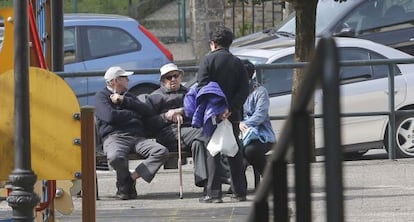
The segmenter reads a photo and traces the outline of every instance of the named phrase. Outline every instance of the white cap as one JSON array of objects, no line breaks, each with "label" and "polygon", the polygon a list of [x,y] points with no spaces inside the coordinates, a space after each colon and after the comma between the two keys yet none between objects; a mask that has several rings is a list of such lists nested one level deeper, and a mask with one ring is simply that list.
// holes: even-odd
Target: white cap
[{"label": "white cap", "polygon": [[182,75],[184,72],[183,70],[178,68],[174,63],[169,63],[164,65],[160,68],[161,77],[168,73],[172,71],[179,71]]},{"label": "white cap", "polygon": [[110,81],[118,77],[125,76],[129,76],[133,74],[133,72],[126,71],[120,67],[118,66],[114,66],[107,69],[107,71],[105,73],[104,78],[106,81]]}]

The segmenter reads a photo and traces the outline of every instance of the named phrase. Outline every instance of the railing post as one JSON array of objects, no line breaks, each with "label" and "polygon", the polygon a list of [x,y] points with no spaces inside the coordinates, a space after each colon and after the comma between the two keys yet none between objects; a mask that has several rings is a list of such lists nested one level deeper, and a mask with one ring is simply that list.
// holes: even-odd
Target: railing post
[{"label": "railing post", "polygon": [[297,113],[293,113],[293,127],[292,138],[294,146],[295,175],[295,189],[296,211],[297,221],[302,222],[307,221],[311,221],[311,203],[310,194],[311,190],[310,175],[310,156],[311,146],[308,144],[311,144],[310,117],[306,110],[304,110]]},{"label": "railing post", "polygon": [[95,168],[96,164],[95,153],[95,132],[94,113],[95,109],[91,106],[85,106],[81,108],[81,148],[82,178],[82,218],[84,222],[92,222],[96,221],[96,172]]},{"label": "railing post", "polygon": [[395,73],[394,64],[389,64],[388,67],[389,67],[388,84],[388,100],[389,110],[388,137],[388,155],[389,159],[395,159],[396,157],[396,139],[395,134],[396,136],[395,121],[395,96],[394,94],[395,90],[395,86],[394,81]]},{"label": "railing post", "polygon": [[319,44],[324,43],[323,70],[323,77],[322,81],[323,89],[323,118],[324,134],[325,156],[325,167],[326,179],[325,177],[326,190],[327,222],[339,222],[344,221],[343,202],[343,189],[342,166],[342,156],[340,116],[340,101],[339,78],[339,68],[337,50],[333,39],[324,39],[324,41],[321,40]]},{"label": "railing post", "polygon": [[287,222],[289,221],[288,202],[288,189],[287,166],[286,159],[282,158],[275,162],[272,166],[273,176],[273,193],[274,197],[273,200],[274,204],[273,209],[274,221]]},{"label": "railing post", "polygon": [[181,41],[183,42],[187,42],[186,27],[186,1],[184,0],[179,0],[178,2],[179,20],[179,36]]}]

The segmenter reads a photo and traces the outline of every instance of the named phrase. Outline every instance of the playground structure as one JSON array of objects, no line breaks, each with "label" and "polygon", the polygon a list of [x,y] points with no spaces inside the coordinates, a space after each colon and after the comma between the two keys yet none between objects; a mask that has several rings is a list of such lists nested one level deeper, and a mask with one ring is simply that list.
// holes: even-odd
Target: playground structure
[{"label": "playground structure", "polygon": [[[82,181],[83,207],[88,208],[88,213],[83,217],[83,221],[95,221],[95,159],[93,107],[85,107],[80,109],[78,101],[72,90],[62,78],[48,70],[59,71],[63,70],[63,42],[62,25],[56,24],[52,25],[53,21],[63,21],[62,1],[39,0],[23,1],[15,0],[13,8],[0,8],[0,15],[4,21],[4,40],[0,55],[0,130],[1,138],[0,143],[0,197],[4,196],[9,204],[13,209],[13,220],[30,221],[34,218],[38,221],[54,221],[54,211],[57,210],[63,214],[70,214],[73,209],[72,196],[80,190],[80,178],[87,178]],[[25,28],[30,31],[30,39],[26,33]],[[37,215],[32,215],[34,209]],[[37,181],[35,186],[32,180]]]}]

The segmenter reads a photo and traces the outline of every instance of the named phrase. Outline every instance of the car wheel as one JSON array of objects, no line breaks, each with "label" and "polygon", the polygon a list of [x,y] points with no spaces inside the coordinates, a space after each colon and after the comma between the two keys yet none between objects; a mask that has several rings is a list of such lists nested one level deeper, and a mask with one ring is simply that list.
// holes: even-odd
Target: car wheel
[{"label": "car wheel", "polygon": [[[414,118],[412,114],[403,114],[401,115],[397,115],[395,124],[396,128],[396,136],[395,134],[396,142],[396,156],[397,158],[401,158],[414,157]],[[388,129],[386,135],[385,133],[384,144],[386,148],[388,152],[389,149],[388,146]]]},{"label": "car wheel", "polygon": [[153,92],[153,91],[159,87],[156,86],[145,85],[143,86],[136,86],[128,91],[135,96],[138,96],[142,94],[149,94]]}]

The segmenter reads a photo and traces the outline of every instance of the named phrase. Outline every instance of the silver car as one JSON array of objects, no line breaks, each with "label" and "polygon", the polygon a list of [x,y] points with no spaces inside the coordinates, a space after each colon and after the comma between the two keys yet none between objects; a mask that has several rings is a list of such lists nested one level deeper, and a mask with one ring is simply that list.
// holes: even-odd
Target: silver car
[{"label": "silver car", "polygon": [[[341,67],[339,75],[342,80],[341,91],[341,113],[351,113],[388,111],[388,65],[367,65],[365,66],[349,66]],[[387,148],[388,140],[387,132],[388,116],[379,115],[375,116],[353,117],[342,118],[342,141],[346,151],[356,154],[362,154],[372,148]],[[268,89],[270,96],[270,107],[269,111],[271,116],[282,116],[287,114],[290,107],[293,69],[278,69],[276,70],[265,70],[257,73],[258,80]],[[349,38],[336,38],[336,42],[339,49],[341,60],[363,60],[413,58],[412,56],[398,50],[366,40]],[[294,63],[294,41],[268,49],[258,48],[240,48],[232,50],[233,54],[243,59],[247,59],[256,64],[289,63]],[[412,110],[414,106],[414,64],[398,64],[395,68],[395,110]],[[414,119],[414,115],[410,114],[396,115],[396,123],[397,157],[414,157]],[[315,119],[316,148],[323,148],[322,131],[322,123],[321,119]],[[321,91],[316,91],[315,96],[315,114],[321,114]],[[283,121],[271,121],[277,136],[282,128]]]}]

